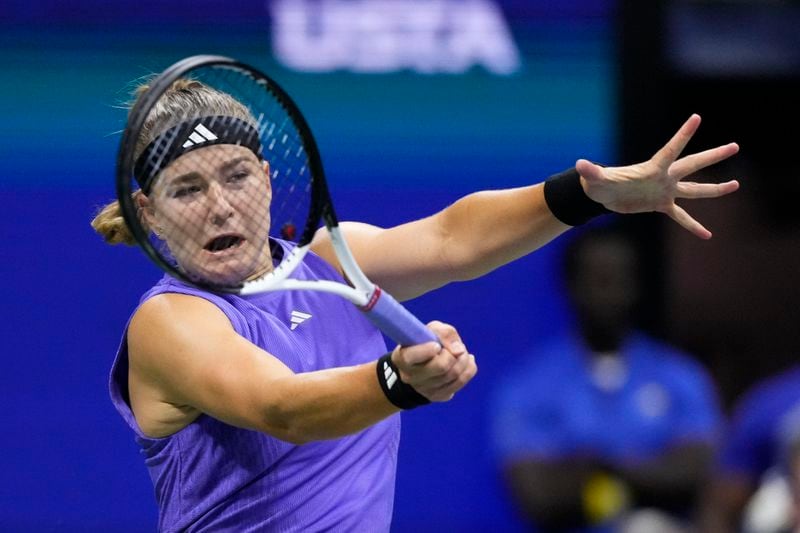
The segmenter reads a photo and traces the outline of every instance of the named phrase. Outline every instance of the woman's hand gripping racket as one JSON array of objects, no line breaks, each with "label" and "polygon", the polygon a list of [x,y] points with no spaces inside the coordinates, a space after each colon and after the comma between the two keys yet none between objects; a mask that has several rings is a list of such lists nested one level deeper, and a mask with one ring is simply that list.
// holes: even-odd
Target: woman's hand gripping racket
[{"label": "woman's hand gripping racket", "polygon": [[[361,308],[375,325],[396,342],[404,346],[437,341],[436,336],[398,302],[371,282],[359,268],[339,229],[317,145],[301,112],[285,91],[269,77],[246,64],[221,56],[192,56],[173,65],[157,76],[131,109],[118,154],[116,179],[118,199],[126,222],[140,246],[157,265],[177,279],[213,292],[247,294],[283,290],[314,290],[338,294]],[[307,281],[290,277],[307,252],[321,220],[327,226],[336,256],[350,285],[325,280]],[[271,238],[297,242],[288,254]],[[184,104],[188,93],[196,94],[191,105]],[[177,91],[185,91],[183,100],[170,97]]]}]

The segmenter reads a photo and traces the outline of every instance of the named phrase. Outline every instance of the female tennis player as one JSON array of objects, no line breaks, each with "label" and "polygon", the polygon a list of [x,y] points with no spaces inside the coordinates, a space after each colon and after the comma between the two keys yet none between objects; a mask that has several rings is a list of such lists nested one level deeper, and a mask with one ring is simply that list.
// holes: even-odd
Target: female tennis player
[{"label": "female tennis player", "polygon": [[[159,510],[159,529],[166,531],[389,531],[391,519],[401,410],[449,400],[477,374],[475,359],[452,326],[437,321],[427,325],[440,341],[395,348],[388,353],[381,332],[352,304],[331,294],[302,290],[243,295],[214,293],[166,276],[145,293],[127,325],[110,375],[112,402],[135,433],[154,484]],[[603,213],[662,212],[702,239],[712,234],[675,203],[675,199],[714,198],[736,191],[739,183],[701,184],[681,181],[685,176],[734,155],[739,148],[732,143],[678,159],[701,120],[693,114],[668,143],[647,162],[623,167],[602,167],[582,159],[571,169],[533,186],[470,194],[430,217],[385,229],[362,223],[340,224],[356,261],[368,278],[404,301],[454,281],[472,279],[531,252],[574,226]],[[244,281],[261,277],[294,245],[268,236],[257,228],[270,217],[270,160],[262,160],[259,149],[224,139],[178,156],[134,195],[143,221],[162,240],[182,270],[214,282]],[[236,99],[197,82],[180,80],[164,94],[153,114],[154,119],[137,143],[142,150],[167,129],[171,109],[189,110],[191,114],[246,121],[251,118]],[[320,229],[294,277],[345,282],[328,230]],[[102,209],[91,224],[109,243],[134,242],[115,202]],[[264,200],[252,205],[242,199],[254,197]]]}]

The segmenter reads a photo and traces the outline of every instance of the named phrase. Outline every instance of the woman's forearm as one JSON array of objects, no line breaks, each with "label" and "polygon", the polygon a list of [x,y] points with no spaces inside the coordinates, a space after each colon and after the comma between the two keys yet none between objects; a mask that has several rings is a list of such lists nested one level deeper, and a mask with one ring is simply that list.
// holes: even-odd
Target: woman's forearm
[{"label": "woman's forearm", "polygon": [[437,216],[451,268],[458,280],[473,279],[534,251],[571,228],[552,215],[544,199],[542,184],[518,188],[474,193],[464,197],[441,212]]}]

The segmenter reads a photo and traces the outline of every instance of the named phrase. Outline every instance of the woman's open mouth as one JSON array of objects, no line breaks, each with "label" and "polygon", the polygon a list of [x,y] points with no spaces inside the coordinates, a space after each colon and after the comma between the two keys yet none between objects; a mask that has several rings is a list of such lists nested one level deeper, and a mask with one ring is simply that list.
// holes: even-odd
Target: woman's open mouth
[{"label": "woman's open mouth", "polygon": [[243,244],[245,240],[241,235],[233,234],[226,234],[214,238],[207,242],[204,249],[210,252],[215,253],[237,248]]}]

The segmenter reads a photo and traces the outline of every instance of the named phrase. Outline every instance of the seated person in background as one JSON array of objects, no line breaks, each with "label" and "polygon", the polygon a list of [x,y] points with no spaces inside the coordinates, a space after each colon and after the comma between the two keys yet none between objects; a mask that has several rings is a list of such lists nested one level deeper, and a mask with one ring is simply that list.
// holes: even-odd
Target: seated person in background
[{"label": "seated person in background", "polygon": [[534,348],[499,387],[493,410],[493,439],[507,487],[521,515],[539,531],[617,531],[650,533],[684,531],[708,472],[722,422],[715,386],[702,367],[695,361],[671,347],[634,330],[634,317],[642,280],[638,252],[632,241],[610,228],[594,228],[579,234],[567,246],[563,268],[568,297],[577,320],[571,329]]},{"label": "seated person in background", "polygon": [[734,405],[733,416],[713,471],[712,481],[704,498],[702,530],[708,533],[723,533],[743,531],[754,533],[773,533],[798,530],[798,491],[800,485],[800,385],[800,365],[758,382]]}]

